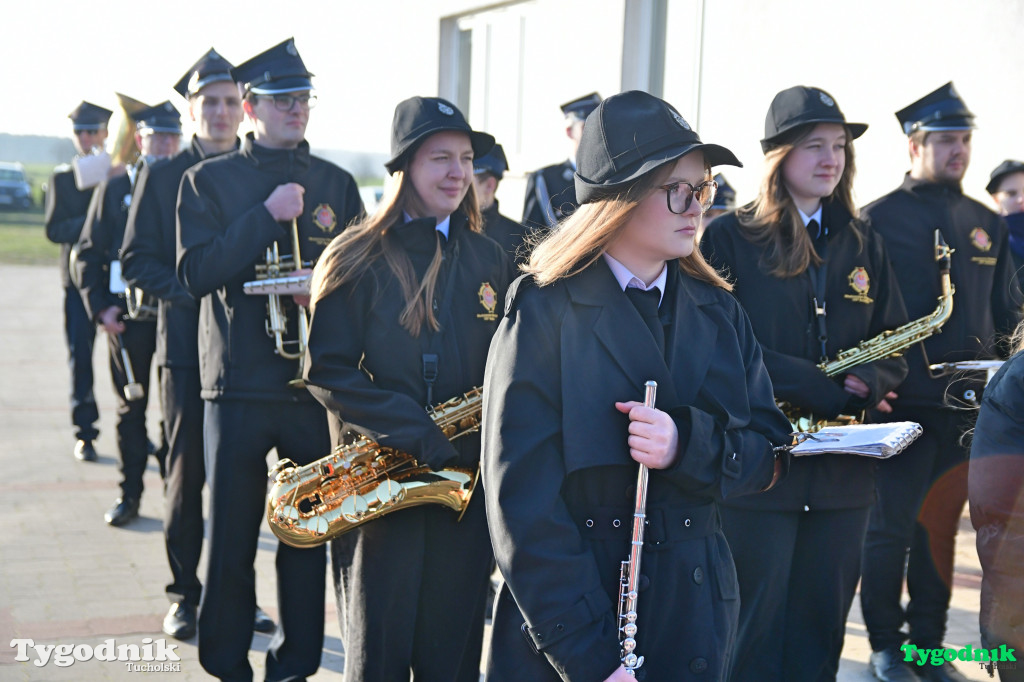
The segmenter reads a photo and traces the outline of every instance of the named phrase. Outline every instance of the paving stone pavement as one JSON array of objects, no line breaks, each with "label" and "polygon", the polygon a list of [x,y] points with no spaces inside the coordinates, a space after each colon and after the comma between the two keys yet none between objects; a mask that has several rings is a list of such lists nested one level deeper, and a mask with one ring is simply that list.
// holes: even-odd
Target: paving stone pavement
[{"label": "paving stone pavement", "polygon": [[[119,530],[105,525],[102,516],[118,495],[114,402],[102,331],[97,337],[94,365],[102,435],[96,443],[100,461],[82,464],[72,458],[73,434],[69,421],[67,364],[62,322],[62,291],[57,267],[0,265],[0,436],[0,525],[0,680],[68,680],[81,681],[134,680],[146,675],[181,682],[210,679],[199,666],[195,639],[180,643],[161,634],[160,625],[168,606],[163,590],[170,577],[162,537],[162,484],[154,461],[147,470],[140,519]],[[32,639],[35,645],[65,644],[98,647],[108,640],[139,647],[177,644],[178,670],[162,672],[130,671],[125,662],[91,660],[60,667],[55,659],[37,667],[34,652],[28,648],[29,662],[17,662],[18,648],[12,641]],[[978,645],[977,614],[981,571],[974,548],[974,534],[965,515],[957,547],[957,571],[948,637],[948,646]],[[856,600],[849,621],[839,678],[840,682],[860,682],[872,679],[865,666],[870,652]],[[276,620],[274,554],[276,539],[264,525],[256,562],[258,601]],[[344,659],[330,585],[325,606],[326,632],[321,668],[315,679],[340,680]],[[269,636],[254,634],[249,657],[257,680],[262,679]],[[158,437],[158,405],[149,403],[150,437]],[[984,672],[961,665],[960,669],[970,680],[988,680]]]}]

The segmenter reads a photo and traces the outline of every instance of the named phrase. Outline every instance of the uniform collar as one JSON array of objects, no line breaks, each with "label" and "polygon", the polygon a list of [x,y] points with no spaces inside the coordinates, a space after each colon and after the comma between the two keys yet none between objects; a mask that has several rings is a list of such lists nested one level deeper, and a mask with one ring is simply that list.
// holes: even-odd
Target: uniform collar
[{"label": "uniform collar", "polygon": [[[449,237],[451,218],[450,214],[440,221],[436,221],[435,226],[436,231],[440,232],[447,240]],[[408,223],[417,220],[429,220],[429,217],[420,219],[415,219],[405,211],[403,211],[403,217],[405,222]]]},{"label": "uniform collar", "polygon": [[904,178],[902,189],[911,193],[920,194],[934,193],[962,195],[962,188],[960,184],[954,184],[935,182],[922,179],[913,179],[908,171]]},{"label": "uniform collar", "polygon": [[[433,217],[426,217],[406,220],[399,224],[394,225],[391,229],[398,238],[405,249],[413,253],[434,253],[437,242],[436,234],[440,231],[440,226]],[[447,242],[441,246],[446,249],[457,240],[461,232],[466,228],[467,218],[460,210],[448,216],[448,225]]]},{"label": "uniform collar", "polygon": [[289,178],[295,178],[305,175],[309,168],[311,159],[309,145],[306,140],[301,141],[297,147],[292,149],[278,149],[262,146],[255,141],[254,134],[250,132],[246,136],[241,146],[242,154],[253,162],[257,167],[266,167],[271,170],[281,170],[286,171]]},{"label": "uniform collar", "polygon": [[628,288],[635,288],[646,291],[656,288],[659,292],[659,307],[664,299],[666,289],[668,268],[666,263],[653,283],[649,287],[622,263],[604,251],[602,255],[622,291]]},{"label": "uniform collar", "polygon": [[233,148],[227,152],[223,152],[212,154],[205,152],[197,136],[193,135],[190,148],[194,157],[203,160],[232,151],[236,151],[241,147],[241,142],[237,137]]}]

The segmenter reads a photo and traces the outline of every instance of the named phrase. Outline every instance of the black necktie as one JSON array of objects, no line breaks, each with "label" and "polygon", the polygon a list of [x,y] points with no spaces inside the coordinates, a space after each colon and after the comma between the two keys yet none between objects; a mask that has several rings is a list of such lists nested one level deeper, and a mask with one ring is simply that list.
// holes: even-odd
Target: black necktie
[{"label": "black necktie", "polygon": [[817,220],[811,219],[806,228],[811,239],[819,256],[824,257],[827,244],[827,235],[824,229],[820,225]]},{"label": "black necktie", "polygon": [[656,287],[646,291],[633,287],[629,287],[624,292],[642,317],[663,356],[665,352],[665,336],[664,327],[659,318],[658,311],[661,293]]}]

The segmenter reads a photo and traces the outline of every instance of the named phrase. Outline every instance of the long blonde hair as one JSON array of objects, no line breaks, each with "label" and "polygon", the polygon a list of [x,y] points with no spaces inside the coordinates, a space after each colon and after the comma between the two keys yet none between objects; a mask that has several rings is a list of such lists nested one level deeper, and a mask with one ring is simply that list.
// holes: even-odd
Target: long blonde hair
[{"label": "long blonde hair", "polygon": [[[765,170],[758,196],[753,202],[737,211],[737,217],[743,237],[762,248],[761,266],[769,274],[782,278],[794,277],[802,273],[811,265],[820,265],[823,261],[817,253],[784,181],[783,165],[790,152],[809,137],[818,124],[808,123],[793,130],[781,138],[779,144],[765,153]],[[859,214],[852,198],[852,185],[856,170],[852,136],[848,127],[844,126],[846,137],[844,171],[832,195],[822,201],[838,202],[854,219]],[[862,235],[855,229],[860,247],[864,247]]]},{"label": "long blonde hair", "polygon": [[[418,282],[411,260],[392,229],[401,224],[408,206],[419,198],[407,172],[414,152],[409,154],[404,168],[393,172],[391,188],[385,195],[375,213],[350,226],[331,241],[322,254],[314,270],[311,287],[311,307],[315,308],[316,302],[346,283],[358,281],[378,259],[383,258],[399,283],[406,303],[398,322],[416,338],[426,325],[436,332],[440,327],[431,305],[442,258],[440,239],[433,257],[422,279]],[[473,185],[471,181],[458,210],[468,217],[468,229],[474,232],[482,232],[482,221]]]},{"label": "long blonde hair", "polygon": [[[638,205],[660,187],[674,167],[674,162],[668,162],[646,174],[623,190],[577,208],[573,214],[561,222],[534,246],[528,264],[521,269],[532,274],[539,285],[544,286],[579,273],[594,263],[628,223]],[[691,254],[678,260],[681,270],[691,277],[731,291],[732,286],[707,263],[696,246]],[[705,167],[705,179],[710,178],[710,169]]]}]

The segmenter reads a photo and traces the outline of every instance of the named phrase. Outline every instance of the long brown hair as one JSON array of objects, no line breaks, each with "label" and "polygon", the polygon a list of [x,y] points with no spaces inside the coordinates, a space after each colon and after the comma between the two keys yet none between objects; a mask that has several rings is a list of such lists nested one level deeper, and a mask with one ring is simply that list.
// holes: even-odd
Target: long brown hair
[{"label": "long brown hair", "polygon": [[[529,262],[521,269],[532,274],[539,285],[544,286],[579,273],[594,263],[605,249],[625,227],[639,204],[653,192],[658,190],[675,166],[673,160],[644,175],[625,189],[593,202],[582,205],[574,213],[559,224],[533,248]],[[733,287],[706,262],[695,244],[692,254],[677,260],[684,274],[727,290]],[[705,167],[705,179],[710,178],[710,169]]]},{"label": "long brown hair", "polygon": [[[391,186],[375,213],[348,227],[327,246],[314,269],[311,287],[311,306],[315,307],[317,301],[346,283],[358,281],[378,259],[383,258],[399,283],[405,300],[405,305],[398,322],[416,338],[426,325],[436,332],[440,327],[431,305],[442,258],[440,239],[433,257],[422,279],[418,282],[411,260],[392,228],[401,224],[410,202],[417,202],[418,196],[407,171],[416,150],[408,155],[404,168],[393,172]],[[468,229],[474,232],[482,232],[482,221],[473,185],[471,181],[458,210],[468,217]]]},{"label": "long brown hair", "polygon": [[[823,262],[817,253],[784,181],[783,164],[790,152],[809,137],[818,124],[809,123],[790,131],[780,139],[778,145],[765,153],[765,169],[759,193],[755,200],[737,211],[737,217],[743,236],[762,249],[761,266],[767,273],[782,278],[794,277],[802,273],[811,265],[819,265]],[[832,194],[822,202],[836,202],[848,211],[851,217],[857,217],[858,213],[852,197],[852,185],[856,170],[852,136],[848,127],[844,126],[846,136],[844,172]],[[859,244],[863,247],[862,234],[854,228]]]}]

